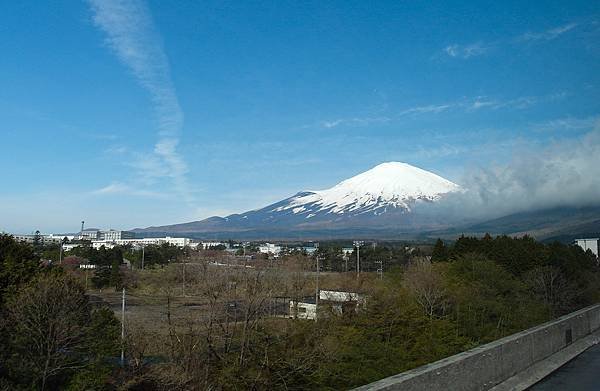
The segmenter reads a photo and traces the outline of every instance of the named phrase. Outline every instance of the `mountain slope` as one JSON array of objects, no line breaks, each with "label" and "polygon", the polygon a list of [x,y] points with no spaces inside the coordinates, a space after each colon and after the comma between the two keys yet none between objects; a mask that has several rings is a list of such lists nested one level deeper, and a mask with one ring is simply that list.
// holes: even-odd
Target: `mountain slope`
[{"label": "mountain slope", "polygon": [[273,230],[290,235],[290,232],[340,230],[354,230],[362,228],[373,230],[394,228],[409,231],[426,228],[439,228],[443,226],[432,217],[420,216],[412,211],[415,205],[437,202],[447,193],[461,191],[459,186],[437,175],[405,163],[395,162],[387,162],[341,182],[330,189],[314,191],[305,191],[263,208],[240,214],[235,214],[225,217],[212,217],[201,221],[135,230],[139,232],[192,234],[227,233],[237,233],[254,231],[269,232]]},{"label": "mountain slope", "polygon": [[595,237],[600,236],[600,207],[583,207],[579,208],[569,207],[556,208],[531,211],[517,213],[463,227],[455,227],[441,231],[427,233],[431,237],[443,237],[452,238],[462,234],[479,236],[488,233],[495,235],[505,234],[512,236],[527,234],[541,240],[559,240],[567,243],[578,237]]}]

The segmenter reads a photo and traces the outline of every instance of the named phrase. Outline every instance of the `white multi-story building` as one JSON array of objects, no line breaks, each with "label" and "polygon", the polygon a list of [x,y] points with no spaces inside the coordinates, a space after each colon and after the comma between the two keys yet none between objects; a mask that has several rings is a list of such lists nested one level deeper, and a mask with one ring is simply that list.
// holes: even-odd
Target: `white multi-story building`
[{"label": "white multi-story building", "polygon": [[167,244],[175,246],[182,248],[190,245],[191,241],[187,238],[181,238],[166,237],[162,238],[148,238],[126,239],[104,240],[100,240],[92,241],[93,248],[99,248],[103,246],[106,248],[111,248],[117,245],[122,246],[131,245],[135,247],[141,247],[149,245],[158,245]]},{"label": "white multi-story building", "polygon": [[589,238],[585,239],[575,239],[575,244],[576,244],[581,247],[584,251],[591,250],[592,254],[593,253],[597,258],[599,254],[598,250],[599,248],[599,238]]},{"label": "white multi-story building", "polygon": [[[37,236],[41,242],[45,244],[54,243],[61,243],[65,237],[70,240],[74,238],[72,235],[63,235],[45,234],[41,234]],[[16,241],[24,242],[29,243],[34,243],[36,239],[36,234],[11,234]]]},{"label": "white multi-story building", "polygon": [[99,239],[107,241],[111,241],[123,239],[134,239],[135,237],[135,233],[129,231],[125,231],[117,230],[110,229],[110,230],[101,231],[100,237]]},{"label": "white multi-story building", "polygon": [[79,233],[78,238],[80,240],[89,240],[91,241],[96,240],[100,240],[102,239],[100,230],[94,229],[87,229],[89,230],[84,230]]}]

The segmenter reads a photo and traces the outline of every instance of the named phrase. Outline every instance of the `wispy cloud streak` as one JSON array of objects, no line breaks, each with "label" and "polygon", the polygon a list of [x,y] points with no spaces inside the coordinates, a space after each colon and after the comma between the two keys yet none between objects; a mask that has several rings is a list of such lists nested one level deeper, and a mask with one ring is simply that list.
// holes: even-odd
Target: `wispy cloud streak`
[{"label": "wispy cloud streak", "polygon": [[472,113],[484,110],[523,110],[539,104],[560,100],[569,95],[566,91],[540,96],[524,96],[511,99],[496,99],[484,96],[479,96],[472,98],[464,98],[456,101],[418,106],[410,107],[388,116],[372,117],[351,117],[320,121],[313,125],[306,125],[329,129],[343,126],[364,127],[379,124],[388,124],[406,118],[414,118],[425,115],[435,115],[459,111],[467,113]]},{"label": "wispy cloud streak", "polygon": [[445,47],[444,50],[447,55],[451,57],[455,57],[467,59],[473,57],[481,55],[487,52],[488,48],[480,42],[467,45],[452,44]]},{"label": "wispy cloud streak", "polygon": [[528,32],[518,37],[518,41],[527,41],[552,40],[569,31],[577,27],[579,25],[576,23],[571,23],[564,25],[541,32]]},{"label": "wispy cloud streak", "polygon": [[543,41],[551,41],[579,26],[579,23],[569,23],[567,24],[539,32],[528,32],[513,38],[510,37],[490,42],[485,42],[481,41],[469,44],[463,44],[453,43],[446,46],[441,51],[449,57],[460,59],[467,59],[482,55],[495,48],[504,45],[531,43]]},{"label": "wispy cloud streak", "polygon": [[169,62],[163,48],[162,40],[154,25],[153,19],[145,3],[140,0],[88,0],[92,12],[94,24],[106,34],[106,42],[123,64],[127,66],[140,84],[151,96],[158,123],[158,138],[151,158],[153,165],[140,162],[134,165],[143,170],[152,170],[152,172],[142,172],[145,177],[170,178],[180,194],[188,203],[192,203],[193,199],[187,185],[186,174],[188,170],[186,163],[177,150],[180,135],[183,125],[184,117],[171,79]]}]

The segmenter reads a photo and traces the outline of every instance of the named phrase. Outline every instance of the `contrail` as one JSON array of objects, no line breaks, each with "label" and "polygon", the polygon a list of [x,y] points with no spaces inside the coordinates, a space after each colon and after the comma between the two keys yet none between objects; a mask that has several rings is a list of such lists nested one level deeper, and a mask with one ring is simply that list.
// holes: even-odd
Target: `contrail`
[{"label": "contrail", "polygon": [[154,147],[154,157],[160,164],[140,165],[153,168],[153,172],[145,174],[152,177],[167,177],[172,180],[177,191],[187,203],[193,204],[193,198],[188,188],[186,176],[188,169],[184,160],[177,150],[180,135],[183,125],[184,117],[171,79],[169,62],[162,45],[162,39],[156,29],[148,7],[142,0],[88,0],[93,16],[94,24],[106,34],[106,42],[118,57],[130,70],[142,87],[150,93],[158,123],[158,139]]}]

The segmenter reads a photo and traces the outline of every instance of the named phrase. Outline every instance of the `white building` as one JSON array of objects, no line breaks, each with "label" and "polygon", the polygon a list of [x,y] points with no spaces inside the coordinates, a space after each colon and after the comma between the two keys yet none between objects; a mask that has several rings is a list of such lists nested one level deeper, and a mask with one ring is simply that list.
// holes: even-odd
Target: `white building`
[{"label": "white building", "polygon": [[148,238],[126,239],[104,240],[100,240],[92,241],[92,246],[95,248],[99,248],[103,246],[106,248],[111,248],[117,245],[122,246],[130,245],[136,247],[141,247],[149,245],[160,245],[167,244],[175,246],[182,248],[190,245],[191,241],[187,238],[179,238],[166,237],[162,238]]},{"label": "white building", "polygon": [[206,242],[202,241],[204,242],[199,242],[197,247],[200,249],[204,249],[207,250],[214,247],[221,246],[225,246],[225,248],[229,248],[229,243],[225,242],[210,241]]},{"label": "white building", "polygon": [[302,302],[298,302],[291,300],[289,304],[289,317],[292,318],[302,319],[306,319],[315,320],[317,311],[317,306],[315,303],[305,302],[307,301]]},{"label": "white building", "polygon": [[62,245],[63,251],[70,251],[74,249],[75,248],[80,246],[80,244],[76,244],[66,243]]},{"label": "white building", "polygon": [[342,249],[342,253],[344,257],[346,257],[350,256],[354,252],[354,248],[352,247],[345,247],[343,248]]},{"label": "white building", "polygon": [[334,302],[360,302],[364,301],[364,296],[360,294],[353,292],[335,291],[323,290],[319,290],[319,296],[320,300],[324,300]]},{"label": "white building", "polygon": [[599,248],[599,238],[589,238],[585,239],[575,239],[575,244],[576,244],[581,247],[584,251],[591,250],[592,254],[593,253],[597,258],[599,254],[598,250]]},{"label": "white building", "polygon": [[[69,240],[73,239],[73,236],[60,235],[48,234],[41,234],[37,237],[39,237],[40,242],[45,244],[56,243],[61,243],[66,236]],[[34,243],[36,239],[36,234],[11,234],[16,241],[30,243]]]},{"label": "white building", "polygon": [[135,238],[135,233],[128,231],[123,231],[110,229],[110,230],[101,231],[100,237],[99,239],[107,241],[111,241],[123,239],[131,239]]},{"label": "white building", "polygon": [[[350,312],[356,312],[360,306],[364,305],[365,299],[364,295],[352,292],[321,290],[319,292],[319,313],[327,314],[328,311],[335,314],[340,315]],[[317,305],[314,297],[297,302],[292,299],[289,304],[289,318],[308,319],[314,320],[317,315]],[[324,313],[321,309],[326,309]]]},{"label": "white building", "polygon": [[260,245],[258,249],[260,253],[267,254],[277,255],[282,251],[282,247],[271,243],[265,243],[264,245]]},{"label": "white building", "polygon": [[88,230],[84,230],[79,233],[78,238],[80,240],[91,240],[89,241],[97,240],[101,240],[101,234],[100,230],[94,229],[86,229]]}]

